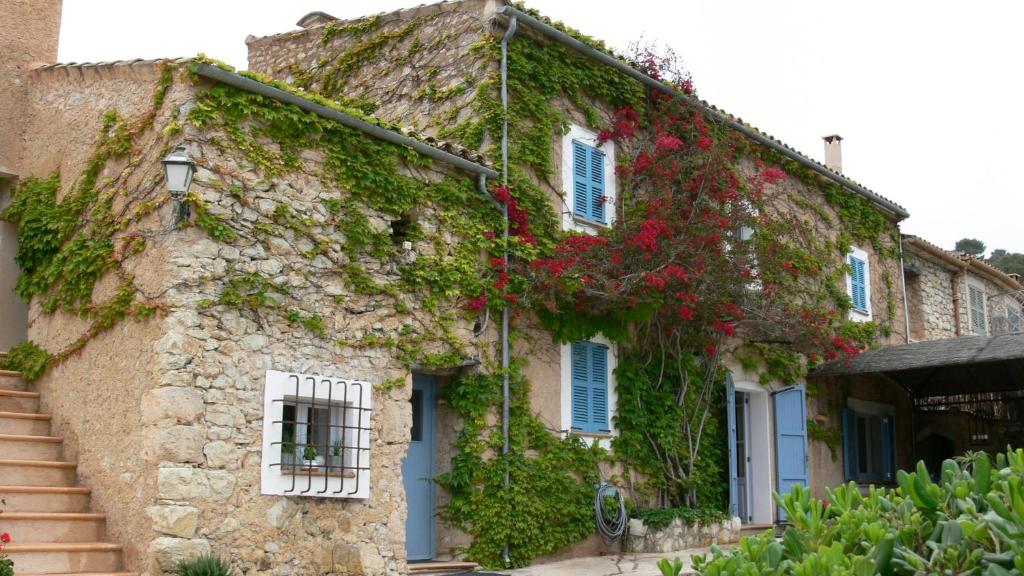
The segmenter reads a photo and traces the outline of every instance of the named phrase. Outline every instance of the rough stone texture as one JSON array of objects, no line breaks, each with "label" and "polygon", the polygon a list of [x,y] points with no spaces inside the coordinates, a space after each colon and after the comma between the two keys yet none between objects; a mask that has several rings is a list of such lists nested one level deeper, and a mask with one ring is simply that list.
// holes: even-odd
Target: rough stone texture
[{"label": "rough stone texture", "polygon": [[665,528],[658,530],[649,529],[640,519],[630,519],[627,533],[626,550],[632,553],[666,553],[709,546],[713,544],[723,545],[738,542],[742,525],[740,519],[735,517],[728,520],[707,525],[690,525],[679,519],[675,519]]},{"label": "rough stone texture", "polygon": [[969,285],[978,286],[985,292],[986,310],[985,335],[1004,333],[1021,328],[1009,320],[1009,310],[1016,311],[1019,319],[1021,310],[1020,284],[984,263],[965,255],[943,251],[946,257],[936,256],[932,251],[941,249],[929,245],[930,251],[919,246],[920,238],[906,244],[904,255],[912,339],[919,341],[958,337],[955,298],[959,298],[960,335],[975,335],[970,314]]},{"label": "rough stone texture", "polygon": [[[187,130],[174,139],[187,145],[200,166],[191,189],[218,216],[244,234],[233,245],[214,242],[198,228],[173,229],[167,204],[131,229],[151,238],[147,251],[126,265],[146,294],[160,294],[169,313],[143,322],[126,321],[96,338],[37,383],[48,409],[99,509],[107,513],[110,538],[124,544],[127,568],[155,576],[180,558],[211,550],[228,558],[247,576],[323,573],[392,575],[406,572],[404,537],[406,513],[401,468],[409,437],[409,370],[391,349],[338,344],[292,324],[275,311],[238,309],[215,304],[232,272],[258,272],[290,290],[287,306],[322,317],[332,338],[349,344],[370,336],[384,337],[433,322],[433,317],[410,300],[411,318],[398,314],[391,296],[356,294],[340,273],[348,257],[341,251],[339,232],[323,224],[329,218],[323,202],[352,192],[326,187],[316,176],[325,160],[316,152],[301,153],[302,170],[269,179],[247,161],[211,142],[210,135]],[[325,374],[379,383],[398,377],[407,385],[374,396],[372,487],[368,501],[261,496],[260,485],[263,380],[268,369]],[[59,168],[66,192],[92,152],[103,113],[114,106],[128,119],[148,111],[159,68],[149,62],[45,68],[32,73],[24,158],[26,175],[44,176]],[[489,30],[493,2],[469,0],[402,11],[383,19],[382,30],[393,30],[412,17],[437,14],[421,27],[421,43],[453,34],[403,67],[367,65],[350,84],[350,95],[381,100],[380,116],[434,132],[446,106],[470,113],[463,97],[441,104],[415,95],[430,67],[438,67],[440,89],[469,74],[479,80],[494,62],[466,70],[467,46]],[[292,62],[307,66],[328,50],[336,53],[354,39],[339,33],[325,49],[320,43],[322,28],[250,41],[251,68],[287,80]],[[532,402],[546,426],[561,428],[560,353],[547,334],[528,326],[517,353],[532,358],[527,372],[534,380]],[[127,189],[145,189],[159,179],[162,132],[171,109],[193,104],[193,86],[179,81],[170,94]],[[269,221],[280,204],[312,220],[321,232],[338,239],[325,254],[307,259],[308,242],[281,226],[255,240],[252,227]],[[42,314],[37,303],[31,314],[31,338],[57,351],[84,334],[89,322],[75,316]],[[472,335],[472,321],[459,316],[452,330],[478,358],[490,353],[497,338],[494,323],[479,339]],[[379,285],[393,285],[401,278],[396,263],[367,258],[359,262]],[[556,207],[563,205],[560,177],[561,149],[555,136],[555,177],[541,183]],[[463,533],[439,530],[439,551],[444,555],[469,542]],[[441,247],[418,241],[401,258],[410,260],[456,244],[449,234]],[[416,214],[425,232],[443,231],[444,223],[429,205]],[[461,423],[442,406],[440,439],[450,443]],[[439,179],[448,168],[406,168],[423,181]],[[109,297],[117,282],[105,277],[97,288],[95,302]],[[595,537],[565,554],[592,553],[600,547]],[[793,190],[823,203],[818,191],[788,181]],[[372,227],[389,228],[392,216],[369,214]],[[731,527],[700,532],[709,538],[732,537]],[[875,310],[886,310],[884,290],[873,290]],[[112,161],[100,179],[119,174],[125,163]],[[585,115],[562,102],[574,123],[585,124]],[[442,472],[452,454],[447,443],[438,455]],[[227,191],[232,184],[245,190],[244,202]],[[610,113],[598,104],[598,113],[606,119]],[[873,276],[883,269],[872,260]],[[674,540],[698,537],[679,533]],[[893,340],[902,335],[898,321]]]}]

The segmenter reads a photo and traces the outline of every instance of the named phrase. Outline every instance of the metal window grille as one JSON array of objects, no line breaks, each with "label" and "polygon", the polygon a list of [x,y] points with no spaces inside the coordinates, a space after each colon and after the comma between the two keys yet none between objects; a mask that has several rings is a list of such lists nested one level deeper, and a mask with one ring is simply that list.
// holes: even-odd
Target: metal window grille
[{"label": "metal window grille", "polygon": [[266,377],[263,450],[261,481],[262,493],[269,494],[345,498],[366,498],[369,494],[370,472],[370,427],[372,411],[372,391],[370,383],[317,375],[268,371]]}]

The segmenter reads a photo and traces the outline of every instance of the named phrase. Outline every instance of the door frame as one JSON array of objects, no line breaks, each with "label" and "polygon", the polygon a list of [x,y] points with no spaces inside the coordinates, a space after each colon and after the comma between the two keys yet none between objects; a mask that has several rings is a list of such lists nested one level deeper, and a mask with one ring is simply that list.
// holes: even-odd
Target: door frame
[{"label": "door frame", "polygon": [[[423,437],[429,457],[429,471],[428,478],[433,478],[436,472],[437,440],[437,404],[436,400],[437,386],[437,377],[429,374],[414,373],[412,389],[421,391],[423,395],[423,420],[421,424]],[[429,483],[430,505],[431,513],[427,528],[429,532],[429,555],[421,557],[408,557],[408,561],[428,561],[436,557],[437,550],[436,523],[436,507],[437,503],[436,490],[436,485],[431,479]],[[406,528],[406,549],[408,554],[409,530],[409,521],[407,517]],[[408,492],[406,492],[407,515],[408,513]],[[403,487],[406,480],[403,470]],[[412,424],[410,419],[410,430]]]},{"label": "door frame", "polygon": [[[735,392],[741,392],[747,395],[748,403],[747,452],[750,458],[747,468],[748,498],[748,513],[751,519],[741,518],[743,524],[769,524],[773,522],[774,512],[772,493],[774,485],[774,463],[773,458],[774,448],[769,391],[759,383],[740,380],[732,381],[730,376],[729,389],[733,399],[727,402],[732,409],[729,417],[730,437],[729,454],[731,479],[736,477],[735,459],[735,446],[731,443],[735,435],[735,408],[734,404]],[[731,480],[730,486],[736,486]],[[735,494],[730,494],[731,498],[735,498]]]}]

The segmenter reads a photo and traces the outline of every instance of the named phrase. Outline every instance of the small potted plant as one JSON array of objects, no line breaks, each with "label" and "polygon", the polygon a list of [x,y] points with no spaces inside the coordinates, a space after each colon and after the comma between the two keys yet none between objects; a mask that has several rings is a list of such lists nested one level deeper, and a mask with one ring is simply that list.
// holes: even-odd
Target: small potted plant
[{"label": "small potted plant", "polygon": [[318,452],[315,446],[311,445],[306,445],[302,453],[303,465],[308,468],[316,468],[323,465],[323,458],[319,456]]},{"label": "small potted plant", "polygon": [[281,450],[281,461],[282,469],[293,470],[295,463],[295,445],[291,433],[287,433],[282,437]]},{"label": "small potted plant", "polygon": [[337,438],[332,445],[329,464],[330,464],[330,471],[341,472],[343,463],[342,455],[343,453],[343,444],[341,440]]}]

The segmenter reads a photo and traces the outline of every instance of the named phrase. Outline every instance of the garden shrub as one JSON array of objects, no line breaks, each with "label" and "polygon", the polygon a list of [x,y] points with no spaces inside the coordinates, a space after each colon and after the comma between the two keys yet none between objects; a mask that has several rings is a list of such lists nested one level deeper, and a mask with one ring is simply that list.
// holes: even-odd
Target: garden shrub
[{"label": "garden shrub", "polygon": [[776,500],[792,524],[778,540],[772,531],[742,539],[738,547],[728,552],[713,546],[711,556],[694,557],[694,568],[705,576],[733,575],[863,575],[946,574],[987,576],[1024,575],[1024,449],[997,455],[995,470],[987,453],[975,453],[957,461],[945,460],[937,480],[933,480],[922,462],[914,472],[899,471],[896,490],[871,486],[865,496],[854,482],[828,491],[825,501],[812,498],[808,489],[799,487]]},{"label": "garden shrub", "polygon": [[0,364],[0,369],[18,371],[27,382],[37,379],[45,370],[51,358],[50,354],[31,340],[26,340],[16,345],[10,349],[6,357]]}]

